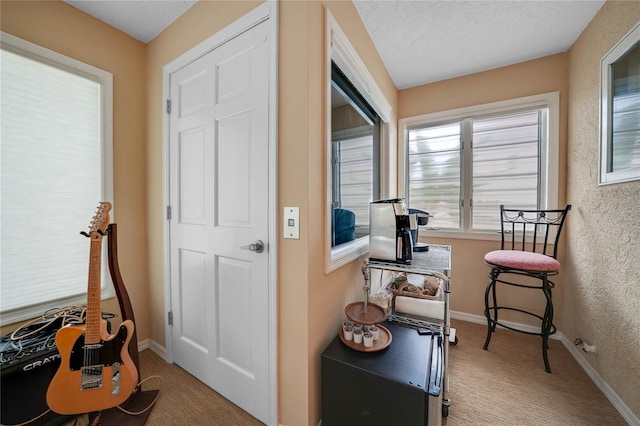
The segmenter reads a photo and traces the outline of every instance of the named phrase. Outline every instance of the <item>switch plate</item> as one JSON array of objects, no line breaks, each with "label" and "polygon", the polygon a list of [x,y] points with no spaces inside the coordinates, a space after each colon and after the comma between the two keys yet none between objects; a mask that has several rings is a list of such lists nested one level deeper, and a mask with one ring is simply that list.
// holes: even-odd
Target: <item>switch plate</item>
[{"label": "switch plate", "polygon": [[284,233],[283,237],[286,239],[299,239],[299,207],[284,207],[284,221],[283,225]]}]

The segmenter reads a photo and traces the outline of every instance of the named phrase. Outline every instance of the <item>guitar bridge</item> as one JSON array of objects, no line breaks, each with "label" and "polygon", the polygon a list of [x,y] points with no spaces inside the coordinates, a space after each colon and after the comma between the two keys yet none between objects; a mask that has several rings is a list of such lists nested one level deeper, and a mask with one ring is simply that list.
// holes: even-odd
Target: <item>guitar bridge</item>
[{"label": "guitar bridge", "polygon": [[82,377],[81,390],[98,389],[102,387],[102,376],[103,366],[88,366],[86,367],[82,367]]}]

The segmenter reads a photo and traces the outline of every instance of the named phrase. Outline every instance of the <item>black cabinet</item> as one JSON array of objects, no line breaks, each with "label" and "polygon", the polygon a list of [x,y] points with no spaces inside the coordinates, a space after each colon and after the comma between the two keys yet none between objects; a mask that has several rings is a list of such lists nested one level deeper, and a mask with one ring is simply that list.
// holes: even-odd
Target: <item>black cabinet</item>
[{"label": "black cabinet", "polygon": [[438,332],[428,335],[420,335],[415,329],[385,321],[384,326],[392,333],[392,342],[386,349],[376,352],[360,352],[349,348],[336,337],[321,355],[321,374],[322,426],[395,425],[409,426],[416,425],[440,425],[442,418],[442,387],[444,370],[442,334]]}]

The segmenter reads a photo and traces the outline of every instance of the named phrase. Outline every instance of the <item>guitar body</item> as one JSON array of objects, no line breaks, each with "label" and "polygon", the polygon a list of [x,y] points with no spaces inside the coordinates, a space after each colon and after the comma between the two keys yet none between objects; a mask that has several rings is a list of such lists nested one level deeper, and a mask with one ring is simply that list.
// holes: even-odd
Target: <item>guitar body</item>
[{"label": "guitar body", "polygon": [[138,384],[138,372],[128,352],[129,343],[133,335],[134,325],[132,321],[125,320],[114,335],[109,335],[106,330],[106,321],[101,321],[100,328],[102,339],[96,344],[85,344],[86,325],[72,325],[61,328],[56,335],[56,344],[61,357],[61,364],[48,389],[46,398],[48,406],[55,412],[61,414],[78,414],[105,410],[121,404],[129,398]]}]

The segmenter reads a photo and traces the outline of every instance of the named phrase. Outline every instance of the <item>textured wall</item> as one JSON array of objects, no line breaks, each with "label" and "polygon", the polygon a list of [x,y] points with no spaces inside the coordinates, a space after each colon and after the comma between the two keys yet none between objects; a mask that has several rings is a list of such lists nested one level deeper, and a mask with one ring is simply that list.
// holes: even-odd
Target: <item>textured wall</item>
[{"label": "textured wall", "polygon": [[570,340],[579,336],[598,347],[598,355],[582,354],[636,415],[640,417],[640,292],[640,181],[604,186],[598,186],[599,106],[599,92],[600,60],[640,19],[640,2],[608,1],[585,30],[569,52],[569,119],[567,191],[568,202],[575,206],[568,219],[566,260],[564,266],[565,280],[563,323],[558,326]]}]

